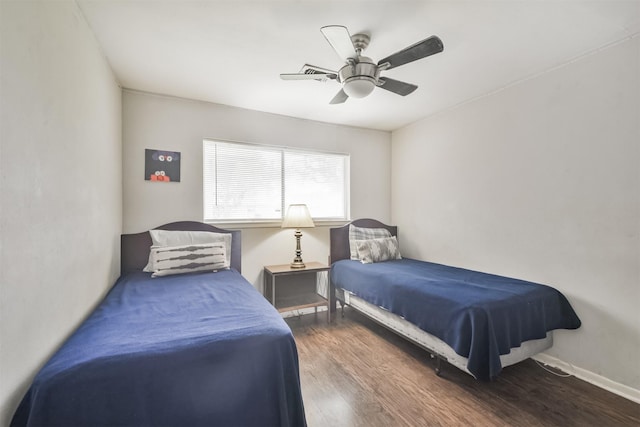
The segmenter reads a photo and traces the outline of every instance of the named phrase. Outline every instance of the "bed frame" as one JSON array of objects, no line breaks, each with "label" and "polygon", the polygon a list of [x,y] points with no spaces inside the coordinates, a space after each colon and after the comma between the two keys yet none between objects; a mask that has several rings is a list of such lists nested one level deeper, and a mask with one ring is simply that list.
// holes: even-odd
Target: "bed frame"
[{"label": "bed frame", "polygon": [[[470,374],[467,368],[468,359],[457,354],[450,346],[440,339],[424,331],[401,317],[368,302],[341,288],[336,288],[334,283],[330,283],[330,292],[340,301],[343,317],[346,304],[363,315],[427,351],[436,362],[435,371],[437,375],[441,375],[441,361],[443,360]],[[358,219],[341,227],[330,229],[330,263],[350,258],[349,239],[349,225],[366,228],[384,228],[397,238],[397,227],[387,225],[373,219]],[[503,368],[524,360],[549,348],[553,345],[553,332],[549,331],[545,338],[523,342],[520,347],[512,348],[510,353],[499,357]],[[333,310],[335,310],[335,301],[333,301]]]},{"label": "bed frame", "polygon": [[[134,271],[141,271],[146,265],[148,261],[152,240],[149,231],[138,233],[121,235],[121,275]],[[162,225],[155,228],[161,230],[186,231],[204,231],[220,233],[227,233],[232,235],[230,266],[241,273],[241,230],[229,230],[223,229],[204,223],[192,221],[181,221]]]}]

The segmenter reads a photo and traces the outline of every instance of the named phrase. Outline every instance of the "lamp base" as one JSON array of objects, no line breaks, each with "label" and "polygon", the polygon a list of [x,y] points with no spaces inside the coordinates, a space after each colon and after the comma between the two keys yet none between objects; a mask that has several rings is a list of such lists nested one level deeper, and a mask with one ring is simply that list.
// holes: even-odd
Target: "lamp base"
[{"label": "lamp base", "polygon": [[296,239],[296,247],[295,256],[293,261],[290,265],[290,267],[294,269],[299,268],[305,268],[305,264],[303,262],[301,255],[300,239],[302,235],[300,229],[296,229],[295,235]]},{"label": "lamp base", "polygon": [[290,268],[304,268],[306,267],[302,260],[295,260],[290,264]]}]

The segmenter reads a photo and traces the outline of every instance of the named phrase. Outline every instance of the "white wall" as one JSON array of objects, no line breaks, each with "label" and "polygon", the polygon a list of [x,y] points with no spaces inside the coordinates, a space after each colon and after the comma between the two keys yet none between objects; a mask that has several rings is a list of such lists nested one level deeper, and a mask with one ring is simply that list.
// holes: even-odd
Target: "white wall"
[{"label": "white wall", "polygon": [[[391,133],[322,123],[208,103],[124,90],[123,95],[123,154],[124,204],[123,227],[125,233],[140,232],[168,222],[183,220],[203,221],[202,194],[202,140],[209,138],[324,150],[334,152],[351,153],[351,217],[377,217],[384,221],[390,219],[390,171]],[[294,257],[295,245],[293,231],[276,228],[245,228],[242,233],[243,275],[260,290],[262,285],[262,269],[264,265],[290,263]],[[181,183],[158,183],[144,180],[144,151],[148,148],[181,152]],[[303,260],[326,262],[329,252],[328,226],[303,230],[302,246]]]},{"label": "white wall", "polygon": [[1,131],[0,136],[0,425],[8,425],[14,410],[37,370],[89,312],[114,281],[119,271],[119,239],[122,209],[121,148],[121,91],[74,1],[38,2],[16,2],[0,1],[1,74],[0,81]]},{"label": "white wall", "polygon": [[632,388],[639,397],[640,303],[640,38],[634,38],[452,110],[423,120],[392,133],[392,220],[399,225],[403,253],[410,256],[550,284],[565,293],[583,322],[581,330],[556,332],[554,345],[547,354],[582,370],[616,383],[619,389]]}]

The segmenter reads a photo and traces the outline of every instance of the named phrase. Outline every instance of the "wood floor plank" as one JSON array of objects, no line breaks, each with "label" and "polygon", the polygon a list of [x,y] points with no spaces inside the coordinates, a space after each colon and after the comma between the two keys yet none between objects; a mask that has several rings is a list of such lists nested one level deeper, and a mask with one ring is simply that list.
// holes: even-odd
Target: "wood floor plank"
[{"label": "wood floor plank", "polygon": [[299,352],[302,390],[309,427],[332,426],[470,426],[640,426],[640,405],[573,377],[563,378],[547,372],[530,359],[516,365],[505,368],[496,382],[480,382],[454,367],[443,362],[443,376],[435,376],[434,365],[428,353],[347,308],[345,318],[339,316],[329,325],[323,315],[287,318],[296,339]]}]

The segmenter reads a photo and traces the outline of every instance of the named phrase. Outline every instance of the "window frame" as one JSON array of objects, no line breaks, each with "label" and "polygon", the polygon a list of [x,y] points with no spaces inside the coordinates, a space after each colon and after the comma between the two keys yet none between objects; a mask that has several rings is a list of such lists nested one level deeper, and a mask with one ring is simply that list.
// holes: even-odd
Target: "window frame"
[{"label": "window frame", "polygon": [[[204,223],[213,224],[223,224],[226,226],[232,226],[236,228],[280,227],[287,208],[285,204],[285,162],[284,157],[286,152],[334,155],[343,157],[344,161],[344,194],[343,192],[344,213],[345,217],[325,218],[312,217],[316,225],[342,225],[349,222],[351,217],[350,212],[350,165],[351,157],[350,153],[332,151],[288,146],[229,140],[217,138],[203,138],[202,141],[202,217]],[[280,184],[282,189],[281,200],[281,219],[214,219],[205,217],[205,169],[207,161],[205,154],[205,146],[207,142],[233,144],[261,148],[272,151],[280,151],[282,168],[281,179]]]}]

